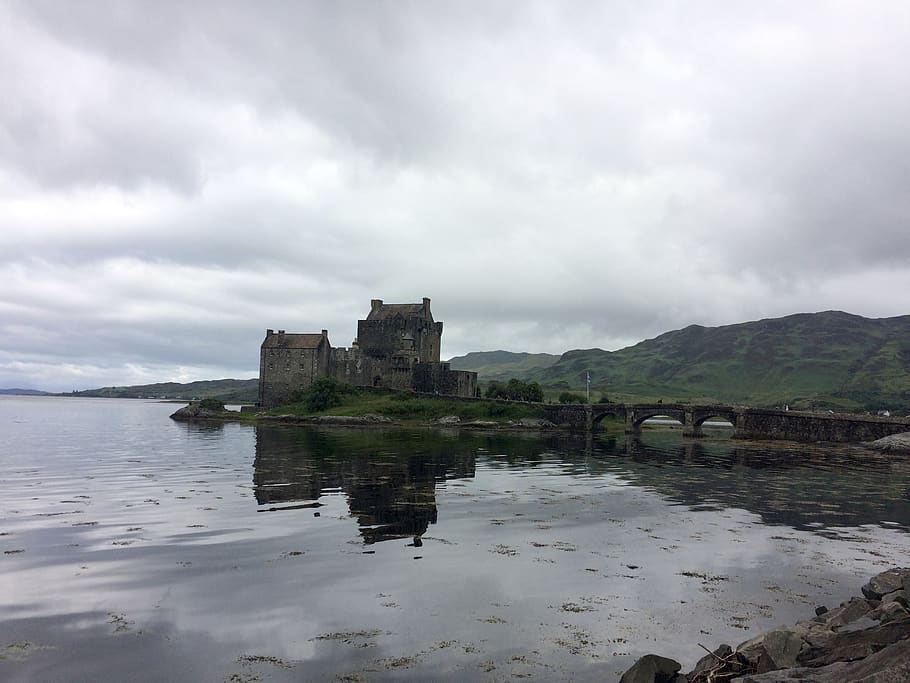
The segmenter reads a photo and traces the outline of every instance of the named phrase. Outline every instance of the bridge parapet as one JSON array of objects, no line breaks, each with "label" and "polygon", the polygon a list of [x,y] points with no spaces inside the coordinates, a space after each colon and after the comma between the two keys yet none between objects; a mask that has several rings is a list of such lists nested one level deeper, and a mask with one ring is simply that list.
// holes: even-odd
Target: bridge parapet
[{"label": "bridge parapet", "polygon": [[857,442],[870,441],[892,434],[910,431],[910,419],[748,408],[723,405],[657,404],[580,404],[552,405],[545,408],[546,418],[557,424],[581,431],[592,431],[607,416],[621,417],[624,421],[626,434],[640,434],[642,422],[656,416],[665,416],[678,420],[683,426],[683,435],[689,437],[703,437],[702,426],[711,416],[726,419],[734,425],[733,438],[763,440],[785,440],[807,442]]}]

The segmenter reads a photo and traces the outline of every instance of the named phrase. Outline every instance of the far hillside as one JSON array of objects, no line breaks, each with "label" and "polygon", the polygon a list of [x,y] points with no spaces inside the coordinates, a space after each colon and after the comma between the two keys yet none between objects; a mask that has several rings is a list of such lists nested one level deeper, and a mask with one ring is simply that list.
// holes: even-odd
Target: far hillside
[{"label": "far hillside", "polygon": [[506,381],[514,377],[521,377],[533,371],[549,367],[559,360],[560,356],[546,353],[524,353],[499,350],[495,351],[471,352],[463,356],[454,357],[449,361],[452,370],[467,370],[477,372],[480,381],[484,382],[495,381]]},{"label": "far hillside", "polygon": [[910,316],[873,320],[837,311],[827,311],[711,328],[692,325],[614,352],[597,349],[568,351],[549,367],[534,369],[516,377],[551,387],[584,388],[586,372],[591,373],[592,389],[616,400],[712,401],[759,406],[787,404],[795,408],[814,408],[887,410],[910,413]]},{"label": "far hillside", "polygon": [[74,392],[65,395],[94,397],[175,399],[184,400],[214,398],[226,403],[255,403],[258,397],[258,378],[242,380],[232,379],[209,380],[186,383],[167,382],[144,385],[106,387]]}]

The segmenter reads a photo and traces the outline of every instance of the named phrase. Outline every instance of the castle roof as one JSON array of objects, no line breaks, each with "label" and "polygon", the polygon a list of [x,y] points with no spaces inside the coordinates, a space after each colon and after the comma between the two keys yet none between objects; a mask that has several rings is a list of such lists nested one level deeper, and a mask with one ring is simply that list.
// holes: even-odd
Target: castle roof
[{"label": "castle roof", "polygon": [[262,348],[295,349],[316,349],[319,345],[326,337],[322,334],[290,334],[281,332],[277,334],[268,334],[262,345]]},{"label": "castle roof", "polygon": [[380,320],[389,320],[397,315],[406,319],[414,317],[430,319],[432,322],[432,315],[429,309],[429,299],[425,299],[422,303],[387,304],[379,300],[372,300],[371,310],[366,319],[367,321]]}]

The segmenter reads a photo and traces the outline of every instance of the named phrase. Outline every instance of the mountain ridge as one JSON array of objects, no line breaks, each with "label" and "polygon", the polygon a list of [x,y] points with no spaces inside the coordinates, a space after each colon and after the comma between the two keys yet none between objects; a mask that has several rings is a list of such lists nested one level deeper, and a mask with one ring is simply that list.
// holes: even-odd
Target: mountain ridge
[{"label": "mountain ridge", "polygon": [[[693,324],[615,351],[582,348],[566,351],[551,365],[512,374],[523,381],[536,381],[546,387],[578,390],[584,388],[587,373],[591,373],[593,391],[606,393],[612,400],[644,401],[657,399],[725,402],[761,406],[785,404],[807,408],[874,409],[910,409],[910,315],[887,318],[868,318],[840,311],[825,311],[817,313],[803,313],[714,327]],[[494,379],[480,372],[480,381],[498,380],[510,370],[500,366]]]},{"label": "mountain ridge", "polygon": [[[584,390],[589,372],[592,380],[591,389],[615,401],[639,402],[656,400],[729,403],[759,407],[786,404],[796,408],[827,408],[853,410],[897,410],[904,414],[910,413],[910,315],[871,319],[838,310],[798,314],[712,327],[692,324],[612,352],[597,348],[569,350],[560,355],[499,350],[474,352],[448,359],[452,369],[477,371],[482,383],[514,378],[541,383],[551,397],[564,390]],[[108,387],[63,394],[69,396],[132,397],[176,399],[215,398],[228,402],[256,402],[258,395],[258,378],[244,380],[228,379],[184,383],[168,382],[123,387]],[[0,390],[5,393],[24,390]]]}]

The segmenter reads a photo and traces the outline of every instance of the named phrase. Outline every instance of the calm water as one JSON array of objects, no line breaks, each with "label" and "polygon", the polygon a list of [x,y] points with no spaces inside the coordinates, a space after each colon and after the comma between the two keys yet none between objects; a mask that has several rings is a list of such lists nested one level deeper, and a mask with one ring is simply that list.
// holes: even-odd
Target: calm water
[{"label": "calm water", "polygon": [[0,397],[0,679],[15,681],[182,681],[567,680],[613,680],[641,654],[653,650],[693,665],[700,644],[738,643],[761,629],[807,617],[818,604],[834,605],[856,592],[868,576],[890,565],[906,565],[910,542],[910,463],[851,449],[745,444],[718,438],[692,444],[670,430],[646,432],[641,440],[491,434],[178,424],[167,417],[178,406],[141,401]]}]

